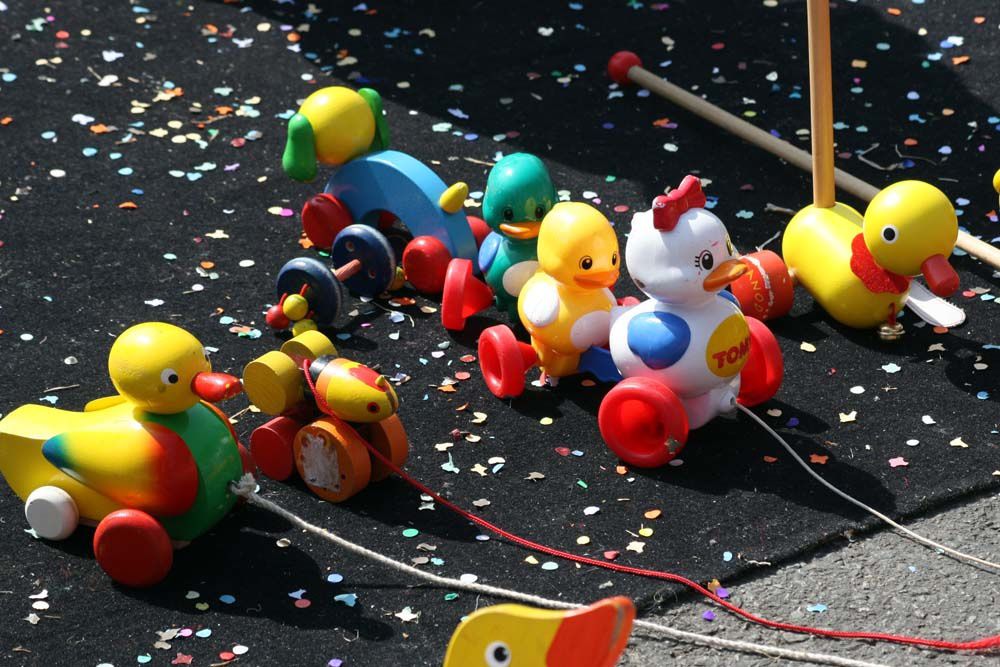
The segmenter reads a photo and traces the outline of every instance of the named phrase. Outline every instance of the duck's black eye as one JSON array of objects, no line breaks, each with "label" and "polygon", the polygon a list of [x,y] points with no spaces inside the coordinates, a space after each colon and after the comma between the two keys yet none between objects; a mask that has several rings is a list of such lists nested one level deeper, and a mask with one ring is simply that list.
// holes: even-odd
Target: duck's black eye
[{"label": "duck's black eye", "polygon": [[509,667],[511,664],[512,656],[508,645],[501,641],[494,641],[487,646],[485,654],[486,663],[488,667]]},{"label": "duck's black eye", "polygon": [[503,210],[503,216],[504,220],[508,221],[512,221],[514,216],[512,207],[505,207]]},{"label": "duck's black eye", "polygon": [[585,256],[579,261],[579,266],[584,270],[590,270],[593,265],[593,259],[589,256]]},{"label": "duck's black eye", "polygon": [[535,216],[536,220],[541,220],[545,215],[545,208],[540,205],[535,208]]},{"label": "duck's black eye", "polygon": [[697,264],[704,270],[711,270],[714,265],[714,258],[710,251],[706,249],[699,256],[697,260]]},{"label": "duck's black eye", "polygon": [[612,256],[612,261],[611,259],[612,266],[616,266],[618,262],[618,253],[614,252]]},{"label": "duck's black eye", "polygon": [[885,242],[890,244],[895,242],[898,237],[898,230],[892,225],[888,225],[882,228],[882,237]]},{"label": "duck's black eye", "polygon": [[169,368],[162,370],[160,378],[162,383],[172,385],[178,383],[179,379],[177,372],[174,369]]},{"label": "duck's black eye", "polygon": [[380,408],[378,404],[374,402],[369,402],[367,405],[367,409],[369,412],[374,414],[379,412]]}]

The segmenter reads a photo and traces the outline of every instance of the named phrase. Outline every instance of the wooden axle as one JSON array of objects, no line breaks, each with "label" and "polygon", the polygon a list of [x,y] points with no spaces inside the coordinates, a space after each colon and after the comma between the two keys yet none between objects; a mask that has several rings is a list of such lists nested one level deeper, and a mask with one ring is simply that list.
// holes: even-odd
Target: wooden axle
[{"label": "wooden axle", "polygon": [[[614,55],[609,62],[608,71],[613,80],[622,85],[632,82],[664,98],[736,136],[769,152],[797,167],[808,172],[812,172],[812,157],[810,153],[794,146],[749,123],[645,69],[637,55],[631,52],[621,51]],[[1000,249],[967,233],[959,230],[956,246],[1000,271]],[[836,167],[834,173],[836,186],[865,201],[869,201],[880,191],[876,187]]]},{"label": "wooden axle", "polygon": [[359,272],[363,266],[359,259],[353,259],[346,264],[334,270],[333,272],[338,281],[343,282],[347,280]]}]

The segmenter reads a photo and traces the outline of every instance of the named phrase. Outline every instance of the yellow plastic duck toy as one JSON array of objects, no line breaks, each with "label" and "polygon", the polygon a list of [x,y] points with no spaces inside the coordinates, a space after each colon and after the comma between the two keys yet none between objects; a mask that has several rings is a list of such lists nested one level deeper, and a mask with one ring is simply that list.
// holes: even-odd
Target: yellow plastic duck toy
[{"label": "yellow plastic duck toy", "polygon": [[[1000,195],[1000,169],[994,174],[993,181],[993,186],[996,192]],[[998,206],[1000,206],[1000,202],[998,202]]]},{"label": "yellow plastic duck toy", "polygon": [[461,622],[451,638],[442,667],[614,667],[626,646],[635,615],[634,605],[626,597],[607,598],[585,608],[568,611],[545,610],[514,604],[503,604],[480,609]]},{"label": "yellow plastic duck toy", "polygon": [[810,206],[800,211],[788,224],[783,237],[782,254],[794,279],[804,285],[822,307],[840,323],[857,328],[870,328],[884,324],[897,328],[895,317],[906,302],[911,277],[922,273],[933,293],[944,298],[958,289],[959,277],[947,260],[954,247],[958,233],[956,213],[946,195],[932,185],[918,181],[904,181],[888,186],[872,199],[863,217],[851,207],[838,203],[829,208]]},{"label": "yellow plastic duck toy", "polygon": [[251,465],[225,415],[205,402],[227,399],[242,390],[237,377],[213,372],[201,343],[187,331],[166,323],[143,323],[126,330],[116,339],[109,356],[109,373],[118,395],[90,402],[81,413],[37,405],[24,405],[0,420],[0,473],[25,504],[26,520],[39,537],[55,540],[68,538],[80,521],[98,523],[93,545],[99,564],[115,581],[133,586],[150,586],[165,577],[172,563],[172,542],[187,542],[211,528],[237,501],[227,486]]},{"label": "yellow plastic duck toy", "polygon": [[556,205],[543,219],[538,236],[538,270],[524,285],[518,299],[519,318],[531,335],[532,344],[544,375],[556,378],[576,373],[581,353],[593,346],[601,347],[607,345],[610,328],[610,310],[617,303],[610,289],[616,282],[620,270],[619,247],[613,228],[605,216],[587,203],[565,202]]}]

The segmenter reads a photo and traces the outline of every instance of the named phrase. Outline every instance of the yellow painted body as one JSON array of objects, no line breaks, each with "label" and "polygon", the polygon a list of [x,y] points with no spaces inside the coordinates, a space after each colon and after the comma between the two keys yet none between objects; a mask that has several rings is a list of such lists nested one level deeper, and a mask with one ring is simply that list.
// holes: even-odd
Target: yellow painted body
[{"label": "yellow painted body", "polygon": [[303,103],[298,112],[308,119],[312,127],[317,160],[322,164],[336,166],[341,165],[365,153],[371,145],[375,134],[375,121],[371,108],[362,96],[354,90],[343,87],[327,87],[313,92]]},{"label": "yellow painted body", "polygon": [[42,444],[50,438],[62,433],[83,430],[115,422],[131,421],[135,406],[125,401],[112,402],[110,396],[107,401],[112,407],[82,412],[67,411],[39,405],[25,405],[15,410],[0,421],[0,473],[17,495],[23,499],[39,487],[51,485],[65,490],[77,504],[81,516],[96,522],[109,513],[121,508],[119,504],[69,476],[51,464],[42,454]]},{"label": "yellow painted body", "polygon": [[798,282],[806,288],[820,305],[838,322],[854,328],[873,328],[887,321],[891,304],[899,311],[905,303],[908,292],[901,294],[871,292],[851,269],[851,241],[861,232],[864,219],[855,209],[837,202],[833,208],[807,207],[798,212],[789,223],[783,235],[782,252],[784,260]]}]

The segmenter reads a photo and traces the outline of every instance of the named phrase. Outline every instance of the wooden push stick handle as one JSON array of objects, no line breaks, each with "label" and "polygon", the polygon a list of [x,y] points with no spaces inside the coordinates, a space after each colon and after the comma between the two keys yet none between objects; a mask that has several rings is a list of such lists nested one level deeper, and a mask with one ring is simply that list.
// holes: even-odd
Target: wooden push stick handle
[{"label": "wooden push stick handle", "polygon": [[[812,171],[812,155],[737,117],[643,68],[640,58],[632,52],[622,51],[612,56],[608,66],[608,72],[612,79],[623,86],[632,82],[664,98],[736,136],[769,152],[807,172]],[[960,248],[1000,271],[1000,249],[967,233],[960,230],[956,244]],[[880,191],[876,187],[836,167],[834,171],[836,186],[864,201],[869,201]]]},{"label": "wooden push stick handle", "polygon": [[358,259],[354,259],[346,264],[334,270],[334,275],[338,281],[342,282],[347,280],[359,272],[362,267],[362,262]]},{"label": "wooden push stick handle", "polygon": [[835,202],[834,148],[831,54],[830,15],[829,0],[808,0],[807,7],[811,129],[813,190],[813,202],[816,207],[825,208],[833,207]]}]

